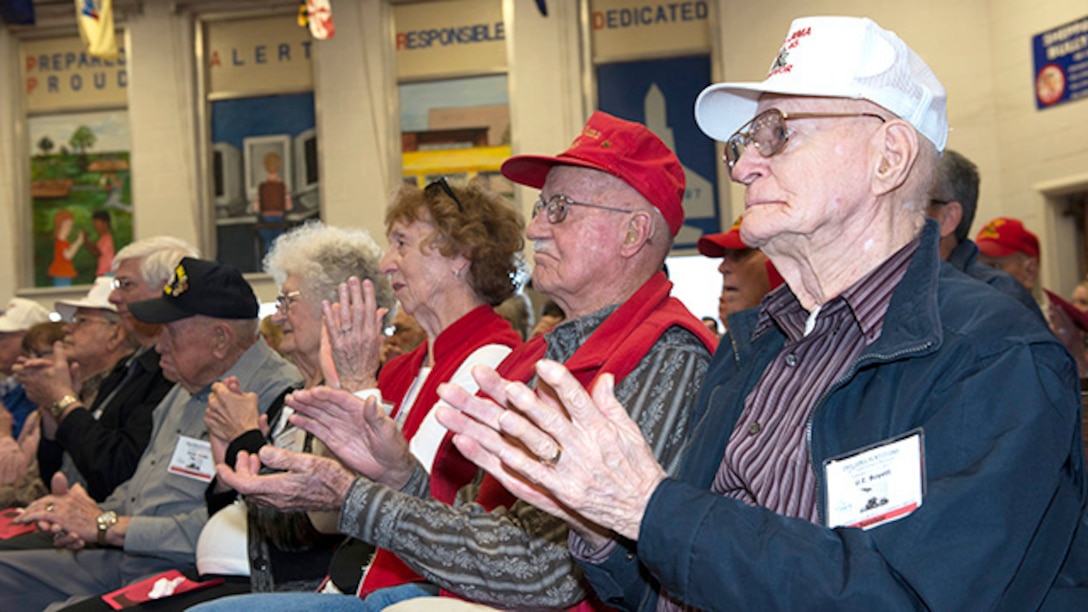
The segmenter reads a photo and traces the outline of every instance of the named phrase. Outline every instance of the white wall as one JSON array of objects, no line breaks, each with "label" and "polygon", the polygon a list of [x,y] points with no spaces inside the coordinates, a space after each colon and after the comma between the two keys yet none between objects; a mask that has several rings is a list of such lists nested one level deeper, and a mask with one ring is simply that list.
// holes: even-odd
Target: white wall
[{"label": "white wall", "polygon": [[[984,181],[976,227],[998,215],[1020,216],[1044,240],[1043,283],[1062,293],[1071,290],[1079,270],[1069,223],[1049,209],[1038,187],[1088,181],[1088,100],[1038,113],[1033,104],[1030,38],[1033,34],[1085,15],[1085,0],[1050,0],[1042,4],[1016,0],[917,0],[910,2],[839,0],[780,0],[776,2],[721,0],[716,25],[721,38],[720,77],[732,80],[762,79],[793,17],[811,14],[864,14],[900,34],[932,67],[949,91],[950,143],[980,166]],[[335,40],[315,43],[315,84],[322,176],[323,218],[331,223],[364,227],[384,244],[383,210],[399,179],[397,116],[392,55],[390,9],[384,1],[337,3]],[[146,2],[143,13],[127,22],[130,54],[129,105],[133,138],[133,196],[137,239],[162,233],[185,237],[210,254],[213,234],[199,177],[197,109],[191,15],[172,12],[171,3]],[[556,153],[567,146],[584,121],[578,3],[549,1],[549,17],[540,16],[533,2],[505,0],[514,152]],[[0,298],[16,293],[28,268],[24,213],[27,144],[22,133],[17,72],[17,44],[5,30],[0,33],[0,89],[0,183],[9,187],[0,191]],[[24,291],[50,305],[59,293],[52,289]],[[536,194],[522,189],[518,200],[526,213]],[[267,301],[275,295],[269,282],[257,282],[259,294]],[[740,191],[723,183],[723,195],[731,195],[738,211]],[[722,219],[733,219],[727,207]]]}]

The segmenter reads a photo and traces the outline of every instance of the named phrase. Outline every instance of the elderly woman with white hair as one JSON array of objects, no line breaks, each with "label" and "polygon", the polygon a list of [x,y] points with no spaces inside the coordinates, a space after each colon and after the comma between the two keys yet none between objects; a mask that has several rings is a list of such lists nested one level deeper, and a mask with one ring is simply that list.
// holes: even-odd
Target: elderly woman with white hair
[{"label": "elderly woman with white hair", "polygon": [[[157,609],[182,609],[194,603],[234,593],[315,587],[323,576],[340,536],[319,533],[306,513],[284,512],[247,503],[216,478],[206,493],[210,518],[198,539],[197,568],[201,577],[224,577],[224,584],[159,601]],[[363,279],[372,290],[377,307],[389,311],[393,294],[379,267],[381,251],[366,231],[332,227],[313,221],[280,236],[264,259],[264,269],[272,276],[280,291],[274,320],[284,331],[279,350],[300,370],[304,388],[312,388],[324,382],[320,361],[323,301],[337,301],[339,288],[350,279]],[[243,392],[234,378],[213,384],[205,419],[216,463],[233,464],[239,450],[254,452],[266,444],[303,452],[323,452],[314,437],[288,423],[291,409],[283,404],[286,393],[270,406],[267,417],[258,417],[256,394]]]}]

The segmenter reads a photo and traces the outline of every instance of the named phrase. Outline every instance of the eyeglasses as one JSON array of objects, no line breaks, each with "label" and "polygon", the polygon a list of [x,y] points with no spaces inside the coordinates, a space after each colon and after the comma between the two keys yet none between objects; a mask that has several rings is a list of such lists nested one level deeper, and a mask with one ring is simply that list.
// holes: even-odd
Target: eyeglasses
[{"label": "eyeglasses", "polygon": [[532,217],[535,218],[540,212],[545,211],[547,220],[552,224],[557,224],[561,222],[565,219],[567,212],[567,207],[572,205],[598,209],[622,213],[628,213],[635,212],[627,210],[595,204],[576,201],[563,194],[555,194],[545,201],[541,198],[536,201],[533,206]]},{"label": "eyeglasses", "polygon": [[111,288],[117,290],[127,293],[136,287],[137,283],[129,278],[123,277],[116,277],[111,282]]},{"label": "eyeglasses", "polygon": [[115,322],[106,318],[86,315],[77,315],[73,317],[72,322],[73,327],[79,328],[93,322],[97,322],[107,324],[114,324]]},{"label": "eyeglasses", "polygon": [[289,312],[291,306],[295,300],[297,300],[301,293],[301,292],[297,290],[285,293],[282,293],[276,297],[276,311],[285,314]]},{"label": "eyeglasses", "polygon": [[861,117],[870,117],[879,119],[882,123],[887,122],[885,118],[873,113],[787,113],[773,107],[759,114],[735,132],[725,143],[725,162],[731,170],[749,144],[753,145],[762,157],[772,157],[783,149],[792,133],[787,126],[787,120],[803,119]]},{"label": "eyeglasses", "polygon": [[436,187],[439,187],[448,197],[454,201],[458,208],[458,212],[464,212],[464,207],[453,191],[446,178],[441,176],[440,178],[430,183],[424,188],[424,192],[426,193]]}]

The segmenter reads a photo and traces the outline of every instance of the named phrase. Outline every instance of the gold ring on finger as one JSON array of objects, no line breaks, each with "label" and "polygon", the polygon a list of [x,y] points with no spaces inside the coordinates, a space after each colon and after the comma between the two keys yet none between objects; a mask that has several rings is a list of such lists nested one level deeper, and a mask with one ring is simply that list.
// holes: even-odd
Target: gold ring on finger
[{"label": "gold ring on finger", "polygon": [[557,442],[557,448],[555,453],[553,457],[549,458],[543,458],[539,459],[542,464],[549,468],[554,468],[559,461],[562,455],[563,449],[562,445]]}]

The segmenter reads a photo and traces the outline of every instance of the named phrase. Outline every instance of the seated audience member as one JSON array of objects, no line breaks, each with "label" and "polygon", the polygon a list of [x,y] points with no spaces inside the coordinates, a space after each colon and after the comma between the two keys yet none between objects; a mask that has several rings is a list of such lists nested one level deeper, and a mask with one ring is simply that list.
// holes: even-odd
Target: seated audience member
[{"label": "seated audience member", "polygon": [[[114,274],[105,306],[100,295],[95,298],[101,309],[116,312],[102,316],[117,317],[128,338],[135,343],[135,352],[121,362],[102,380],[97,397],[65,402],[65,398],[76,396],[73,379],[68,370],[54,362],[54,367],[41,369],[35,374],[46,397],[43,405],[58,407],[57,415],[43,414],[44,434],[38,448],[38,459],[43,485],[48,486],[54,473],[63,469],[70,483],[81,482],[93,500],[102,501],[120,484],[132,476],[151,436],[154,409],[175,384],[163,375],[154,345],[159,326],[139,323],[128,312],[128,303],[158,297],[182,257],[196,255],[195,249],[178,239],[160,236],[134,242],[121,249],[113,258]],[[58,304],[58,311],[66,312],[72,308]],[[80,478],[72,479],[77,470]]]},{"label": "seated audience member", "polygon": [[523,293],[519,291],[495,307],[496,312],[510,323],[511,327],[519,334],[523,341],[528,339],[528,335],[532,326],[532,322],[531,305],[527,296]]},{"label": "seated audience member", "polygon": [[392,333],[383,339],[380,355],[380,363],[384,364],[396,357],[414,350],[427,339],[427,335],[416,320],[399,306],[392,321],[393,325]]},{"label": "seated audience member", "polygon": [[606,383],[587,391],[556,362],[539,363],[536,374],[555,391],[545,400],[480,368],[480,389],[516,411],[444,386],[439,420],[457,432],[456,445],[522,498],[569,521],[575,534],[570,544],[603,602],[625,609],[876,610],[1085,609],[1063,598],[1068,586],[1085,583],[1086,530],[1076,539],[1088,496],[1079,430],[1079,399],[1074,362],[1043,324],[1003,294],[940,263],[938,225],[925,219],[932,175],[947,137],[944,89],[925,63],[895,35],[863,17],[815,17],[795,20],[765,82],[713,84],[700,94],[694,110],[700,129],[725,144],[731,178],[745,186],[744,242],[767,253],[789,287],[772,293],[759,307],[730,317],[730,340],[716,353],[692,418],[694,422],[678,475],[670,477],[637,434]]},{"label": "seated audience member", "polygon": [[562,309],[555,301],[548,299],[544,305],[539,320],[530,332],[530,339],[546,333],[565,320],[566,316]]},{"label": "seated audience member", "polygon": [[[344,537],[320,534],[305,513],[284,512],[238,501],[237,493],[216,477],[210,485],[206,495],[210,517],[200,535],[197,547],[197,569],[202,578],[221,576],[244,577],[219,586],[188,593],[156,603],[156,610],[180,609],[229,594],[281,590],[314,590],[324,576],[334,548]],[[282,352],[302,373],[303,388],[312,389],[324,381],[320,363],[323,301],[336,302],[344,282],[367,297],[376,308],[388,311],[393,300],[389,283],[379,270],[380,249],[365,231],[341,229],[313,222],[292,230],[276,239],[263,264],[280,289],[274,321],[283,331]],[[258,397],[253,393],[241,393],[236,381],[230,379],[213,385],[205,421],[209,432],[215,462],[232,465],[239,449],[254,453],[266,444],[303,452],[318,452],[314,437],[287,422],[292,410],[284,405],[285,393],[275,400],[267,413],[267,434],[259,428]],[[381,320],[367,322],[380,328]],[[365,291],[359,284],[361,278],[366,285]]]},{"label": "seated audience member", "polygon": [[1012,276],[1030,292],[1044,316],[1051,330],[1076,360],[1080,377],[1088,375],[1088,361],[1084,352],[1085,334],[1088,330],[1088,317],[1058,295],[1042,287],[1038,280],[1040,264],[1040,250],[1037,236],[1025,228],[1022,222],[1016,219],[1003,217],[992,220],[981,229],[975,240],[981,253],[980,261]]},{"label": "seated audience member", "polygon": [[[534,244],[533,284],[560,304],[570,319],[512,353],[500,368],[522,381],[532,378],[532,366],[542,356],[567,362],[582,380],[611,379],[663,463],[673,466],[688,424],[689,410],[717,339],[670,294],[671,285],[659,270],[683,221],[684,172],[675,155],[644,126],[595,112],[569,150],[555,157],[519,155],[506,161],[501,170],[509,180],[543,190],[525,235]],[[371,482],[322,459],[264,448],[259,461],[290,472],[275,476],[257,476],[257,457],[239,458],[236,473],[222,466],[220,476],[254,499],[279,505],[339,511],[339,530],[382,547],[361,585],[345,584],[338,602],[320,600],[328,595],[271,596],[266,600],[238,600],[227,605],[293,605],[297,609],[338,606],[354,610],[376,610],[399,600],[435,593],[438,587],[459,597],[511,609],[571,607],[590,594],[566,547],[566,525],[527,504],[517,502],[492,480],[474,478],[457,493],[430,474],[430,490],[423,463],[414,460],[408,481]],[[383,432],[332,442],[316,427],[323,421],[329,431],[340,420],[329,418],[332,408],[313,400],[314,407],[298,406],[315,432],[339,456],[393,457],[386,449],[396,448],[393,426],[370,404],[365,431]],[[396,288],[409,258],[405,253],[392,274]],[[408,567],[396,572],[382,560],[394,555]],[[400,474],[405,459],[388,462],[387,473]],[[561,458],[553,447],[544,457],[551,462]],[[397,294],[411,311],[403,288]],[[303,495],[302,490],[321,490],[321,495]],[[451,450],[446,436],[439,453]]]},{"label": "seated audience member", "polygon": [[[85,297],[79,300],[55,302],[55,307],[64,322],[64,338],[47,357],[21,360],[14,368],[29,397],[44,408],[40,411],[42,438],[48,441],[56,439],[58,423],[76,406],[93,406],[110,393],[115,383],[111,380],[108,388],[102,388],[109,375],[115,380],[121,375],[137,344],[121,324],[115,306],[108,301],[112,279],[100,276]],[[110,482],[110,475],[100,475],[89,469],[85,478],[82,467],[73,463],[71,457],[60,456],[55,466],[39,451],[39,465],[44,467],[40,475],[44,487],[48,485],[54,472],[62,470],[70,484],[82,484],[96,501],[104,500],[117,482]],[[129,470],[118,482],[125,480],[132,474]],[[93,458],[107,462],[111,456]],[[87,431],[80,431],[80,437],[87,436]],[[99,485],[109,481],[108,487]]]},{"label": "seated audience member", "polygon": [[18,439],[26,419],[37,407],[26,395],[24,388],[16,379],[13,373],[13,368],[22,351],[22,339],[27,330],[35,324],[49,321],[49,312],[36,302],[23,298],[11,298],[0,315],[0,402],[12,416],[11,435]]},{"label": "seated audience member", "polygon": [[[36,456],[40,438],[40,414],[35,409],[26,420],[18,438],[12,436],[11,413],[0,403],[0,509],[27,504],[48,492],[40,479]],[[51,321],[33,325],[25,333],[22,340],[22,356],[29,359],[45,357],[52,354],[54,343],[62,340],[64,336],[64,323]]]},{"label": "seated audience member", "polygon": [[[357,288],[345,293],[327,318],[336,366],[336,378],[328,383],[353,392],[364,392],[388,404],[385,412],[348,393],[318,388],[307,403],[306,394],[295,394],[288,404],[309,418],[314,410],[339,409],[350,419],[353,412],[361,422],[339,424],[334,432],[308,426],[345,465],[372,480],[372,493],[420,486],[446,504],[452,503],[456,491],[475,475],[475,470],[442,441],[446,432],[429,416],[437,398],[436,385],[452,380],[471,380],[470,369],[478,364],[497,365],[522,340],[493,308],[517,290],[512,281],[516,258],[523,245],[521,216],[500,196],[474,185],[467,187],[450,186],[443,179],[423,189],[404,187],[385,214],[390,246],[380,262],[404,311],[414,317],[426,333],[426,340],[412,352],[387,362],[378,374],[377,359],[381,338],[380,317],[371,298],[359,299]],[[363,570],[373,552],[372,543],[348,542],[339,550],[330,569],[331,582],[339,592],[354,593],[359,588]],[[423,581],[391,553],[379,550],[368,568],[367,578],[378,587]],[[352,448],[361,428],[363,438],[380,433],[391,437],[392,460],[367,458],[368,448]],[[326,605],[335,601],[319,595],[312,605]],[[367,420],[384,426],[371,432]],[[379,597],[366,604],[378,610]],[[338,345],[341,339],[351,341],[341,349]],[[367,346],[361,356],[356,347]]]},{"label": "seated audience member", "polygon": [[221,264],[187,257],[181,260],[158,298],[127,304],[127,311],[142,322],[162,325],[156,346],[165,378],[178,382],[153,412],[152,435],[132,477],[121,485],[100,505],[79,485],[69,487],[62,473],[52,477],[52,493],[28,505],[16,523],[36,523],[43,530],[0,543],[0,600],[14,609],[38,609],[70,597],[93,595],[164,570],[192,566],[197,536],[207,517],[202,495],[214,472],[211,448],[203,421],[212,382],[234,376],[243,387],[256,391],[262,411],[287,387],[298,383],[297,371],[257,338],[257,299],[238,271]]},{"label": "seated audience member", "polygon": [[956,151],[948,149],[944,151],[938,164],[926,215],[940,223],[941,238],[939,248],[940,257],[957,269],[1010,295],[1022,303],[1038,316],[1043,316],[1031,293],[1016,279],[999,269],[978,261],[979,247],[968,238],[976,211],[980,178],[976,165]]},{"label": "seated audience member", "polygon": [[758,306],[765,295],[782,284],[783,280],[773,265],[761,251],[747,247],[740,236],[740,227],[743,215],[734,222],[728,232],[701,236],[697,243],[697,247],[700,253],[707,257],[723,259],[718,269],[722,276],[722,289],[719,301],[719,318],[728,330],[727,316],[733,313]]}]

